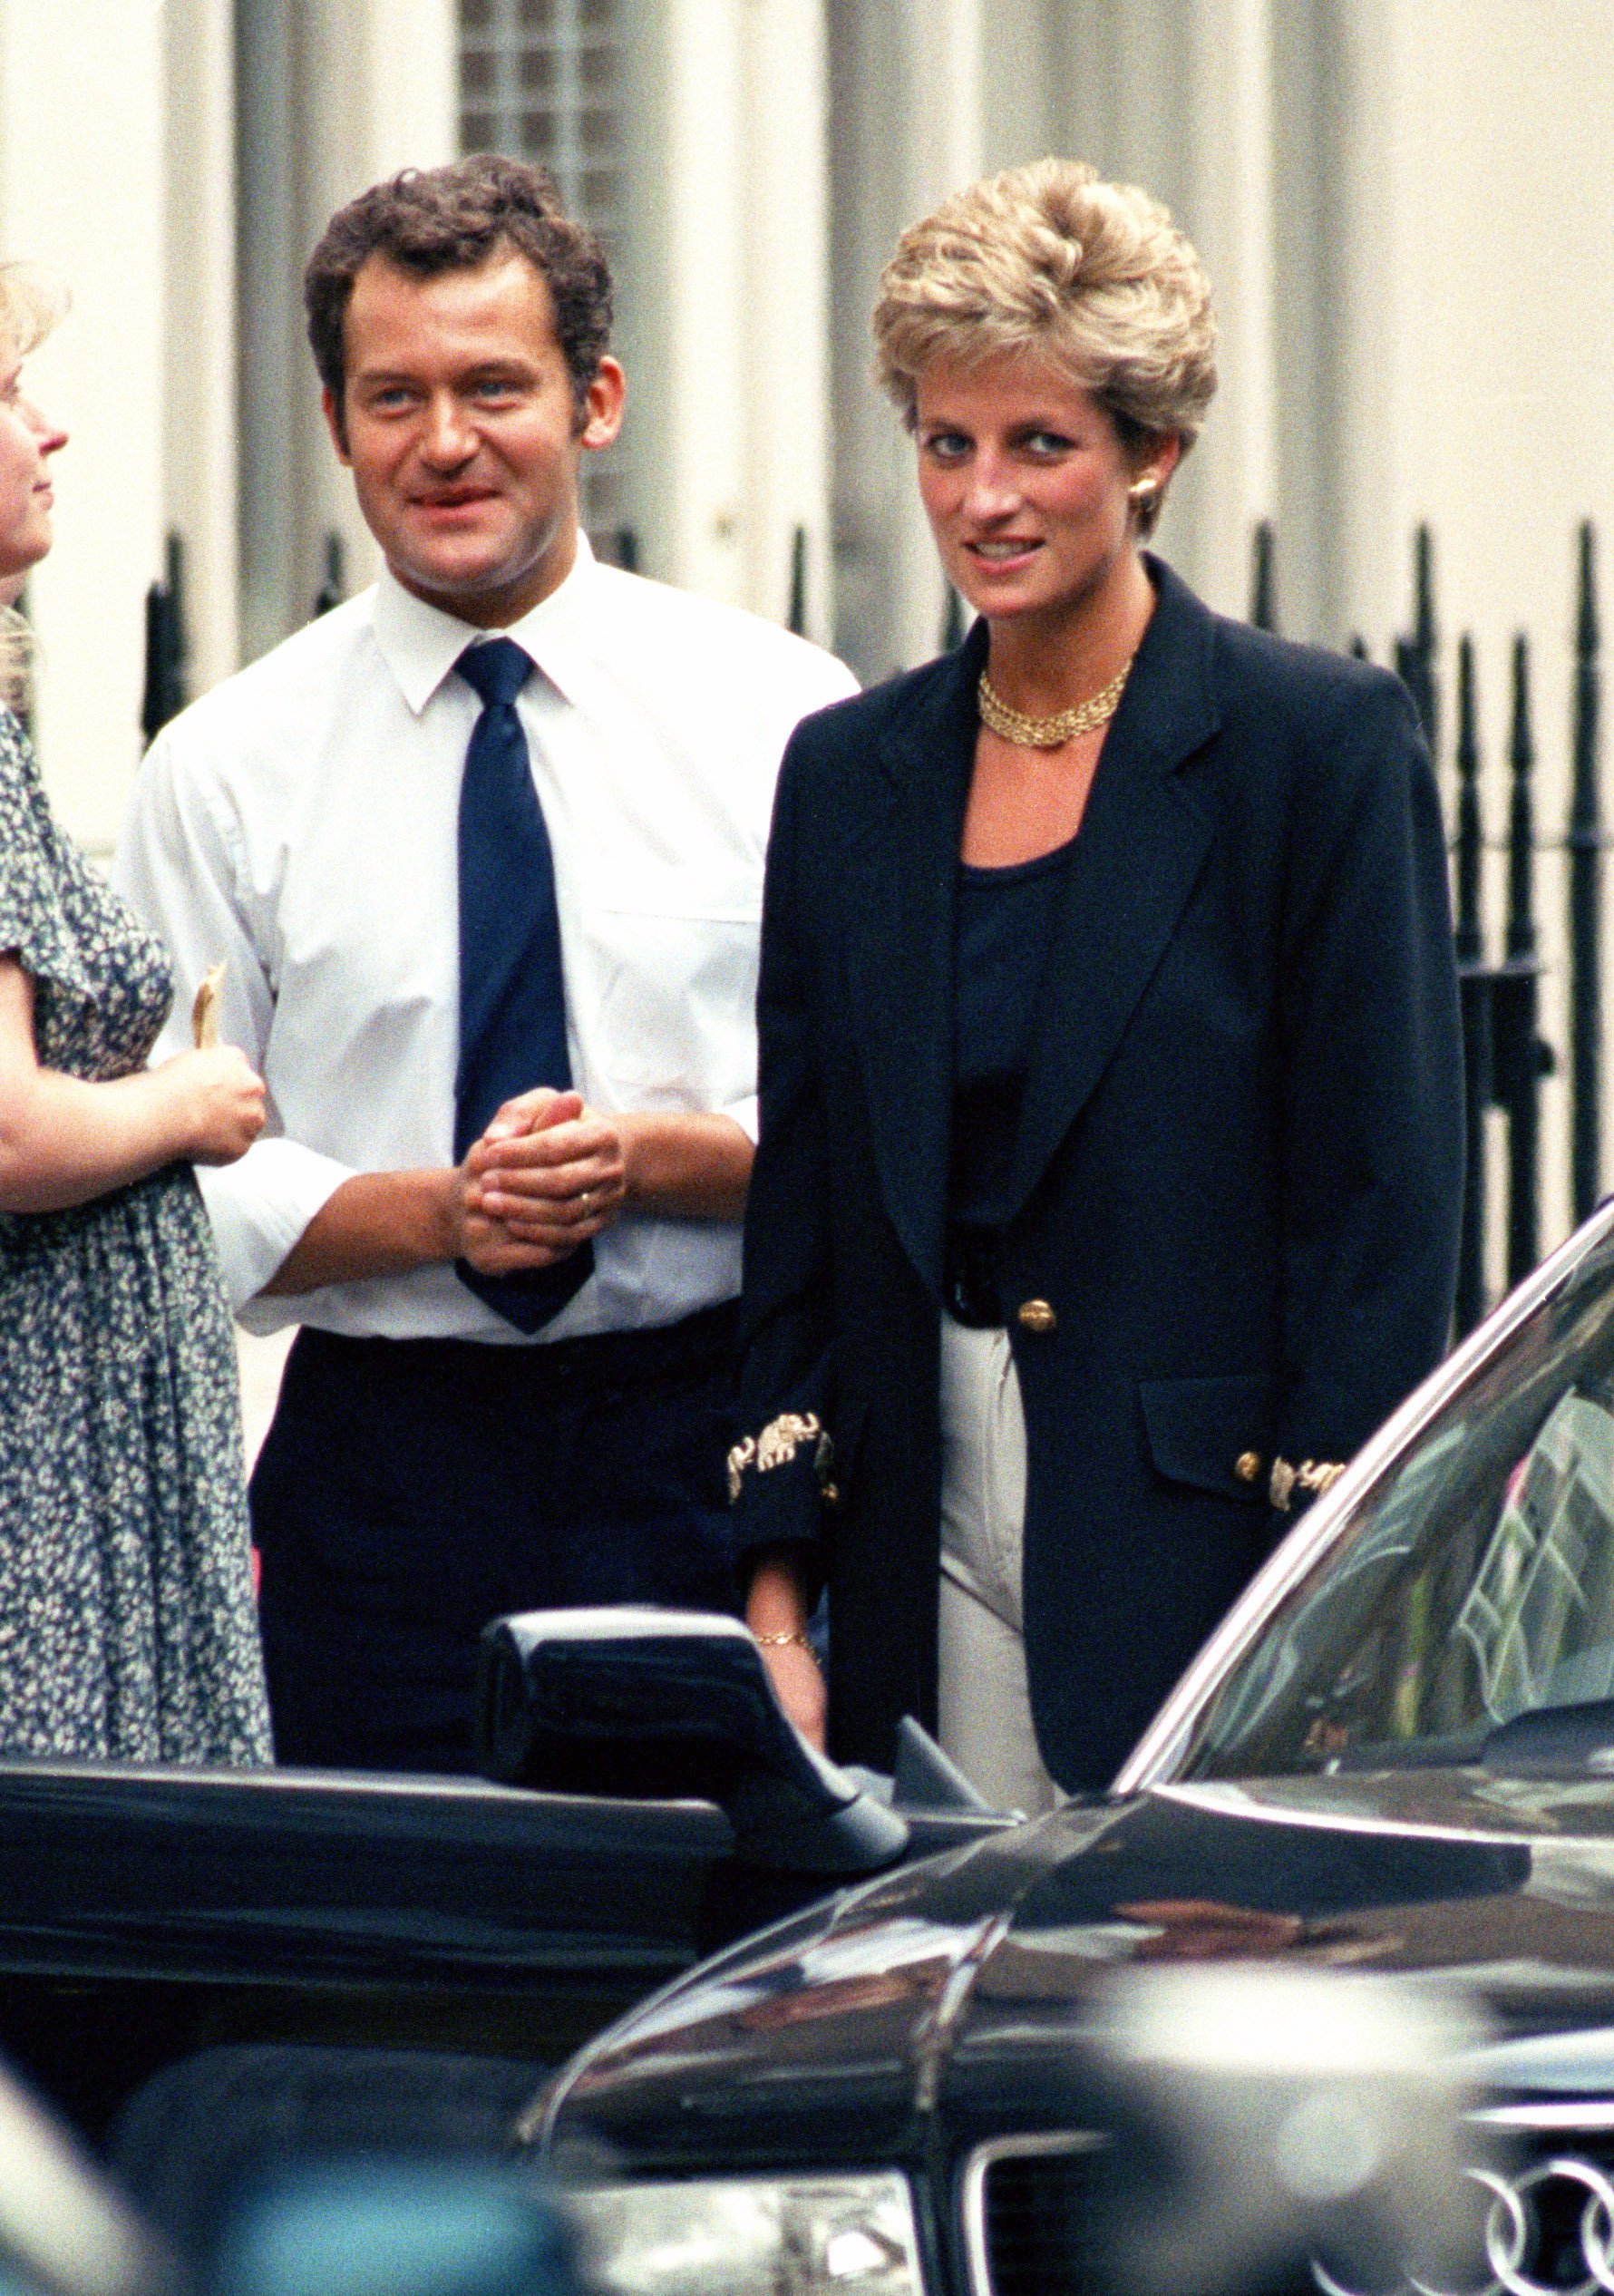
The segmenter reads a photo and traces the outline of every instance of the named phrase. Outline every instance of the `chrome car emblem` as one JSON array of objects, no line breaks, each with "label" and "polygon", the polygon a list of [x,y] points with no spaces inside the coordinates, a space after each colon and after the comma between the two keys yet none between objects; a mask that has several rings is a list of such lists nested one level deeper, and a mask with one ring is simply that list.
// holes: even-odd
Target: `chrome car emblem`
[{"label": "chrome car emblem", "polygon": [[[1415,2277],[1409,2281],[1413,2296],[1614,2296],[1614,2178],[1589,2160],[1560,2155],[1510,2177],[1473,2166],[1464,2174],[1490,2197],[1483,2225],[1483,2252],[1491,2278],[1481,2284],[1461,2289],[1442,2288]],[[1323,2296],[1356,2296],[1314,2258],[1313,2275]]]},{"label": "chrome car emblem", "polygon": [[[1599,2289],[1614,2296],[1614,2269],[1609,2253],[1614,2242],[1614,2184],[1594,2165],[1571,2155],[1561,2155],[1507,2180],[1487,2171],[1471,2170],[1468,2174],[1494,2195],[1483,2229],[1486,2258],[1497,2282],[1512,2296],[1594,2296]],[[1578,2236],[1580,2257],[1588,2276],[1578,2281],[1534,2278],[1531,2267],[1539,2268],[1552,2231],[1548,2209],[1553,2199],[1567,2206],[1568,2222]]]}]

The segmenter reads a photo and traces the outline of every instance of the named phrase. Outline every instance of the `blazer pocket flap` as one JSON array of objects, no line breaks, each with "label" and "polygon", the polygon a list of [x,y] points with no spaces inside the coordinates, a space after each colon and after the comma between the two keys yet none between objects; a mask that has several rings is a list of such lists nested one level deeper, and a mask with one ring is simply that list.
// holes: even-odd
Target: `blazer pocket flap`
[{"label": "blazer pocket flap", "polygon": [[1269,1374],[1142,1380],[1139,1393],[1148,1446],[1155,1467],[1165,1478],[1228,1497],[1265,1500],[1270,1466],[1276,1382]]}]

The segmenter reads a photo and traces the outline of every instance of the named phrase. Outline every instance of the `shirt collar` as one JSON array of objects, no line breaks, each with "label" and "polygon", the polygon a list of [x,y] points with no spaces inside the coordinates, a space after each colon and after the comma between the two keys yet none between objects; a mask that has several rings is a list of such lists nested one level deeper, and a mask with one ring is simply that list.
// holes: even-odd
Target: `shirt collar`
[{"label": "shirt collar", "polygon": [[587,537],[579,530],[574,565],[559,587],[508,630],[489,633],[414,597],[384,565],[377,586],[373,624],[377,646],[413,714],[417,717],[451,673],[461,653],[476,638],[506,634],[527,650],[550,682],[569,700],[572,668],[579,655],[580,623],[598,569]]}]

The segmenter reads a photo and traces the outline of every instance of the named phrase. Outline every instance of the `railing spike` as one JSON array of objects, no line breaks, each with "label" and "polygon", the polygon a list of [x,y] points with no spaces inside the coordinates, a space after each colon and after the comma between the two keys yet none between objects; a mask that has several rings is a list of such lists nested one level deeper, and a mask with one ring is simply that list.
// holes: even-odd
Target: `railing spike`
[{"label": "railing spike", "polygon": [[1395,639],[1394,665],[1411,696],[1432,756],[1439,757],[1439,697],[1434,668],[1437,638],[1434,602],[1433,548],[1429,527],[1420,524],[1415,536],[1415,588],[1414,628],[1410,636]]},{"label": "railing spike", "polygon": [[1483,941],[1480,906],[1483,836],[1478,787],[1479,753],[1473,638],[1465,633],[1460,642],[1458,662],[1458,717],[1455,754],[1459,785],[1456,859],[1455,946],[1460,963],[1480,963],[1483,958]]},{"label": "railing spike", "polygon": [[1505,949],[1509,958],[1534,957],[1538,940],[1533,918],[1532,882],[1534,832],[1531,776],[1536,758],[1531,727],[1528,639],[1522,632],[1514,637],[1512,654],[1512,703],[1509,743],[1509,757],[1512,778],[1509,847],[1509,900]]},{"label": "railing spike", "polygon": [[1437,641],[1434,598],[1433,549],[1431,530],[1427,523],[1419,523],[1415,540],[1415,640],[1428,657],[1433,658]]},{"label": "railing spike", "polygon": [[[1464,633],[1459,644],[1455,760],[1458,777],[1455,939],[1463,1018],[1466,1154],[1462,1206],[1455,1311],[1458,1332],[1470,1330],[1483,1317],[1486,1303],[1485,1260],[1487,1182],[1483,1115],[1493,1094],[1493,974],[1484,964],[1479,903],[1483,843],[1479,793],[1479,747],[1473,640]],[[1406,642],[1415,663],[1424,663],[1424,652],[1416,638]]]},{"label": "railing spike", "polygon": [[1535,834],[1531,779],[1536,757],[1531,719],[1530,661],[1527,638],[1520,632],[1513,642],[1512,713],[1509,740],[1511,780],[1505,972],[1493,991],[1493,1054],[1496,1085],[1508,1114],[1508,1281],[1518,1283],[1537,1264],[1540,1246],[1540,1079],[1550,1058],[1539,1038],[1539,991],[1532,880]]},{"label": "railing spike", "polygon": [[1257,522],[1253,531],[1250,621],[1254,628],[1271,634],[1277,631],[1275,538],[1271,521],[1264,518]]},{"label": "railing spike", "polygon": [[182,538],[171,529],[165,538],[163,579],[150,585],[146,598],[144,679],[141,717],[141,729],[148,741],[184,707],[188,697],[186,670],[189,652],[184,602],[184,556]]},{"label": "railing spike", "polygon": [[805,526],[798,523],[792,530],[787,626],[790,631],[799,637],[806,634],[807,592],[807,535]]},{"label": "railing spike", "polygon": [[324,579],[314,603],[314,615],[316,619],[342,603],[345,596],[345,548],[342,536],[335,530],[326,530],[324,545]]},{"label": "railing spike", "polygon": [[1601,832],[1599,793],[1600,736],[1600,640],[1596,595],[1594,531],[1590,520],[1580,527],[1571,800],[1567,838],[1570,858],[1571,1140],[1571,1190],[1576,1220],[1589,1216],[1600,1193],[1600,921]]}]

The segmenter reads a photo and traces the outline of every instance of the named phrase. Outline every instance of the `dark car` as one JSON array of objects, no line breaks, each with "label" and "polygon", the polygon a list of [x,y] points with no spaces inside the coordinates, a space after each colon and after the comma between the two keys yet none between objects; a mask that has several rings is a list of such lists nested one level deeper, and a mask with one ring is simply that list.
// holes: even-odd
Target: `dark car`
[{"label": "dark car", "polygon": [[[606,2283],[637,2296],[685,2296],[691,2256],[721,2254],[726,2296],[786,2285],[842,2287],[853,2296],[1045,2296],[1094,2283],[1091,2204],[1107,2126],[1102,2033],[1119,1982],[1153,1968],[1207,1982],[1233,1965],[1327,1970],[1366,1988],[1390,1979],[1475,2003],[1487,2034],[1467,2062],[1484,2092],[1473,2128],[1502,2145],[1453,2177],[1452,2206],[1474,2202],[1486,2259],[1445,2296],[1585,2296],[1614,2291],[1614,1211],[1604,1211],[1529,1281],[1405,1407],[1294,1532],[1171,1697],[1110,1794],[850,1888],[676,1982],[592,2041],[528,2108],[521,2134],[534,2150],[597,2181],[577,2204],[600,2244]],[[792,2281],[788,2257],[819,2260]]]},{"label": "dark car", "polygon": [[[253,1777],[64,1764],[0,1764],[0,2042],[113,2160],[169,2233],[190,2243],[235,2172],[277,2150],[501,2148],[514,2126],[533,2152],[613,2166],[612,2223],[628,2223],[645,2184],[677,2183],[710,2286],[751,2287],[776,2236],[797,2261],[773,2285],[795,2287],[826,2240],[851,2296],[880,2296],[861,2272],[919,2272],[932,2291],[1020,2296],[1072,2275],[1094,2146],[1091,2033],[1117,1970],[1249,1960],[1428,1979],[1473,1993],[1497,2023],[1486,2074],[1543,2159],[1573,2161],[1551,2186],[1486,2186],[1502,2286],[1524,2296],[1537,2223],[1570,2218],[1581,2258],[1563,2287],[1614,2296],[1614,2185],[1603,2182],[1614,2096],[1614,1210],[1584,1228],[1409,1404],[1303,1521],[1172,1697],[1113,1790],[1030,1827],[983,1809],[916,1734],[893,1792],[814,1758],[773,1705],[755,1648],[734,1621],[594,1614],[507,1622],[491,1638],[482,1718],[491,1783],[277,1773]],[[652,2296],[667,2286],[627,2240],[613,2284]],[[808,2178],[808,2219],[775,2204]]]},{"label": "dark car", "polygon": [[489,1642],[485,1737],[501,1770],[523,1783],[285,1770],[238,1773],[67,1761],[0,1761],[0,2050],[112,2164],[162,2230],[185,2248],[207,2243],[245,2173],[360,2147],[390,2155],[498,2154],[532,2088],[605,2022],[712,1951],[857,1876],[1010,1822],[979,1809],[917,1733],[896,1798],[916,1803],[906,1815],[810,1753],[774,1708],[754,1643],[734,1620],[602,1611],[502,1628]]}]

